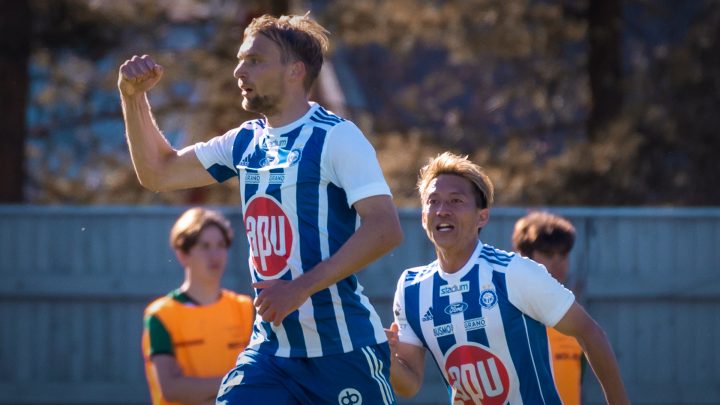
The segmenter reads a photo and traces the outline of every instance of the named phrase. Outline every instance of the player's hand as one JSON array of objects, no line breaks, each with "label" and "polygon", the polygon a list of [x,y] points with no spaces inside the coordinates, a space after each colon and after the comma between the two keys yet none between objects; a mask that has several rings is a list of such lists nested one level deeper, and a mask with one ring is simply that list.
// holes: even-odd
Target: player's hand
[{"label": "player's hand", "polygon": [[389,329],[384,329],[387,337],[390,350],[390,356],[392,361],[396,357],[397,351],[398,341],[399,343],[398,332],[399,328],[397,323],[393,322]]},{"label": "player's hand", "polygon": [[264,321],[273,323],[275,326],[279,326],[286,316],[298,309],[307,298],[299,291],[295,288],[292,282],[285,280],[267,280],[254,283],[251,285],[257,289],[261,289],[255,300],[254,304],[258,313]]},{"label": "player's hand", "polygon": [[141,94],[150,90],[158,83],[162,76],[163,72],[162,66],[157,64],[147,55],[140,56],[135,55],[120,66],[118,81],[118,88],[123,95],[130,96]]}]

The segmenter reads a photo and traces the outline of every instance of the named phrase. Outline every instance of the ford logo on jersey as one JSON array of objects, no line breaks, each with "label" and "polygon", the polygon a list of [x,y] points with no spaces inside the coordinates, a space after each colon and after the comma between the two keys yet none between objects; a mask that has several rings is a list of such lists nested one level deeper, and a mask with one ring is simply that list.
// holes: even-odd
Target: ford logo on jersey
[{"label": "ford logo on jersey", "polygon": [[460,302],[456,303],[452,303],[445,308],[444,311],[446,314],[451,315],[463,312],[468,308],[468,304],[464,302]]}]

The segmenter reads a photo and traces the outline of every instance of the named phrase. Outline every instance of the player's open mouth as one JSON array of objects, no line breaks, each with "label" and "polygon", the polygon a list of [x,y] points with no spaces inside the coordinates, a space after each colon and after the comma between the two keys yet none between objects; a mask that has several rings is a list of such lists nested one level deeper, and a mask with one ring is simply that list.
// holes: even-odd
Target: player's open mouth
[{"label": "player's open mouth", "polygon": [[450,231],[454,229],[454,226],[450,224],[445,223],[441,223],[436,226],[436,230],[440,232],[446,232]]}]

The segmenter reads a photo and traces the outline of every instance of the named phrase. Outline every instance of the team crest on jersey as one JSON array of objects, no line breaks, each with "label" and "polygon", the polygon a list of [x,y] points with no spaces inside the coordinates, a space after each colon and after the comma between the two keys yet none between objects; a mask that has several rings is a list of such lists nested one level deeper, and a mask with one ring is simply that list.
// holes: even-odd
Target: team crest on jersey
[{"label": "team crest on jersey", "polygon": [[294,236],[291,222],[278,202],[270,196],[254,196],[246,205],[244,219],[245,227],[252,256],[251,260],[257,273],[264,279],[275,279],[281,277],[288,269],[288,262],[293,244]]},{"label": "team crest on jersey", "polygon": [[497,295],[494,290],[490,289],[482,290],[480,294],[479,302],[482,307],[486,309],[492,309],[496,305],[498,300]]},{"label": "team crest on jersey", "polygon": [[302,149],[298,148],[291,150],[288,154],[287,158],[287,162],[289,166],[292,166],[298,163],[302,155]]},{"label": "team crest on jersey", "polygon": [[476,343],[465,343],[452,347],[446,354],[444,365],[446,377],[453,390],[453,404],[466,404],[501,405],[506,403],[510,390],[510,379],[508,371],[500,358],[487,347]]}]

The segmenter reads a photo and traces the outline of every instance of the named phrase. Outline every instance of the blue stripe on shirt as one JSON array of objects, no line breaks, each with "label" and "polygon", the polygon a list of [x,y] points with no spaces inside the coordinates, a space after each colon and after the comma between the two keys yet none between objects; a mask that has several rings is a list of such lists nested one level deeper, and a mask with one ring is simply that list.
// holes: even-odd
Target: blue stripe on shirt
[{"label": "blue stripe on shirt", "polygon": [[[433,301],[432,305],[433,311],[433,323],[434,327],[451,328],[451,316],[447,311],[450,304],[450,295],[441,296],[439,292],[440,287],[445,285],[448,283],[441,278],[439,272],[434,272],[433,277],[432,291]],[[456,344],[457,340],[454,333],[448,333],[447,335],[437,337],[437,342],[441,352],[446,354],[452,346]],[[447,333],[447,330],[441,328],[441,332]]]},{"label": "blue stripe on shirt", "polygon": [[[524,403],[538,403],[538,400],[543,398],[543,391],[540,386],[543,382],[538,374],[536,367],[531,356],[531,339],[536,338],[535,334],[530,332],[525,315],[509,301],[505,274],[500,272],[493,272],[493,280],[498,298],[498,303],[505,331],[506,339],[516,372],[518,376],[521,396]],[[544,404],[559,404],[559,398],[544,398]],[[544,380],[545,384],[553,385],[551,380]],[[546,387],[550,390],[555,387]]]},{"label": "blue stripe on shirt", "polygon": [[[473,268],[461,280],[469,282],[469,291],[462,294],[464,302],[468,303],[468,308],[465,312],[464,320],[467,321],[482,318],[483,314],[482,307],[480,304],[480,299],[481,287],[478,275],[479,275],[478,269],[479,265],[476,263]],[[467,339],[471,342],[476,342],[489,347],[488,337],[484,327],[481,327],[476,329],[467,331]],[[473,326],[477,327],[477,323],[473,323]]]},{"label": "blue stripe on shirt", "polygon": [[[320,170],[323,146],[327,131],[315,126],[303,149],[303,156],[299,163],[296,198],[297,202],[299,239],[303,271],[309,271],[316,265],[322,261],[322,257],[319,228],[319,202]],[[317,329],[323,352],[328,351],[342,351],[342,347],[331,295],[328,288],[315,293],[311,297]]]}]

